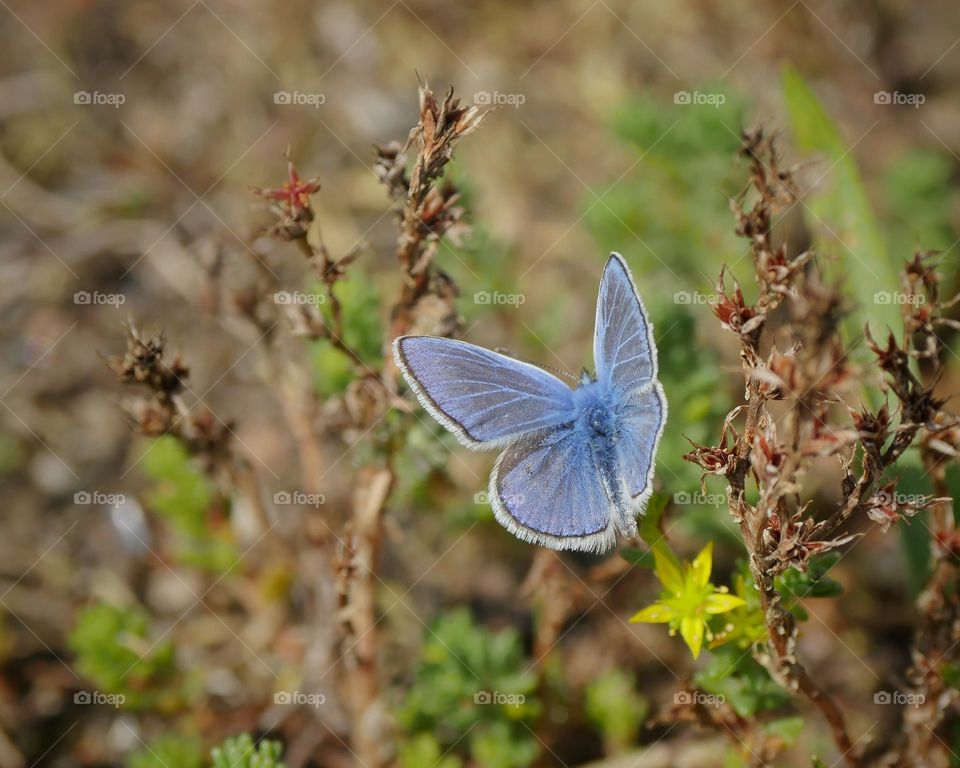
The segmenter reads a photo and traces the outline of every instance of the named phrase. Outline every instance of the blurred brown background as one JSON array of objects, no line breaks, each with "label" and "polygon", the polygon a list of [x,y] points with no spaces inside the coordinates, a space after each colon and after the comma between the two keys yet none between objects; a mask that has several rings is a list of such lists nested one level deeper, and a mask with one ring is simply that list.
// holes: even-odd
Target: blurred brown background
[{"label": "blurred brown background", "polygon": [[[465,187],[468,216],[501,256],[485,268],[450,249],[438,257],[460,280],[469,339],[492,347],[508,345],[548,364],[578,370],[589,348],[596,281],[606,252],[622,250],[640,275],[645,296],[708,289],[719,265],[717,253],[675,253],[638,226],[622,241],[594,219],[616,187],[643,186],[649,157],[610,128],[617,114],[638,95],[671,111],[678,91],[717,90],[738,94],[745,122],[785,131],[784,150],[791,161],[819,160],[791,146],[780,78],[784,64],[802,72],[838,124],[883,220],[896,217],[879,190],[896,159],[919,148],[943,158],[947,231],[960,225],[956,194],[960,145],[960,22],[952,2],[624,2],[620,0],[456,3],[427,1],[254,3],[241,0],[174,2],[58,0],[36,3],[8,1],[0,9],[0,220],[2,336],[0,466],[4,505],[0,558],[0,766],[119,764],[159,729],[188,720],[205,739],[268,726],[260,703],[304,658],[277,641],[268,600],[261,614],[237,612],[229,595],[173,624],[216,579],[157,564],[166,558],[125,537],[110,503],[75,504],[77,493],[126,494],[125,523],[150,529],[136,500],[150,482],[141,463],[150,445],[131,435],[117,403],[124,393],[101,358],[124,350],[124,322],[166,331],[170,346],[191,366],[190,391],[233,429],[239,450],[274,489],[290,488],[294,455],[276,403],[264,394],[256,336],[231,327],[229,300],[264,263],[290,287],[307,280],[302,260],[258,234],[268,218],[248,188],[279,185],[287,146],[303,175],[321,179],[316,206],[326,242],[336,254],[365,242],[358,279],[386,294],[396,289],[393,214],[372,169],[371,143],[404,139],[417,117],[417,75],[441,92],[451,83],[467,103],[501,100],[503,105],[460,147],[452,174]],[[383,652],[399,690],[426,623],[443,609],[463,603],[525,632],[530,595],[522,588],[532,553],[486,519],[476,531],[430,523],[431,507],[414,505],[390,522],[384,580],[410,607],[386,623]],[[80,609],[93,600],[127,600],[136,593],[172,632],[185,664],[224,668],[202,685],[219,704],[177,715],[73,707],[71,690],[83,688],[66,639]],[[899,545],[892,537],[844,563],[859,588],[805,626],[805,652],[833,686],[849,694],[854,733],[860,735],[876,720],[868,695],[904,662],[897,644],[909,636]],[[648,572],[627,581],[566,638],[571,686],[582,685],[611,659],[631,659],[668,697],[676,682],[653,655],[689,666],[684,650],[659,629],[622,622],[657,592]],[[348,467],[362,460],[362,434],[325,444],[327,504],[346,503],[354,481]],[[351,762],[336,740],[308,718],[285,732],[296,746],[288,762],[303,764],[319,742],[329,743],[331,765]],[[484,488],[489,459],[454,451],[447,494],[465,498]],[[487,275],[524,296],[523,304],[477,314],[473,292],[491,289]],[[958,251],[925,241],[924,221],[902,225],[908,245],[938,245],[954,270]],[[925,94],[921,108],[875,103],[877,91]],[[668,343],[714,346],[728,372],[738,364],[731,348],[695,335]],[[286,642],[307,648],[314,623],[307,622]],[[596,746],[563,752],[571,763],[599,755]],[[702,190],[721,209],[729,189]],[[686,200],[667,198],[665,208],[684,208]],[[193,645],[178,634],[192,624]],[[707,311],[697,321],[714,334]],[[736,398],[738,383],[718,388]]]}]

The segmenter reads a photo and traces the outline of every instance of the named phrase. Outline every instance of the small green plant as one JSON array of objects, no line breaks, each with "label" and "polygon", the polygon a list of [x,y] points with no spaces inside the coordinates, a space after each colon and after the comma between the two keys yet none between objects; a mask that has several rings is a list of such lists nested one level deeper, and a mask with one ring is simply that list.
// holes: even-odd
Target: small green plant
[{"label": "small green plant", "polygon": [[[412,768],[423,755],[445,754],[471,760],[485,768],[521,768],[531,764],[538,754],[538,745],[528,725],[540,710],[534,694],[537,682],[535,675],[523,669],[526,663],[519,637],[514,629],[492,632],[474,623],[468,611],[457,610],[438,619],[426,638],[421,659],[415,669],[413,681],[397,713],[401,725],[408,737],[401,754],[404,767]],[[427,737],[434,739],[435,745],[429,744]],[[469,731],[469,739],[461,739]]]},{"label": "small green plant", "polygon": [[228,526],[215,524],[213,517],[217,503],[223,503],[210,480],[194,463],[182,442],[173,436],[160,437],[150,448],[143,459],[143,469],[152,482],[145,496],[146,506],[169,524],[174,538],[175,555],[182,563],[218,573],[228,570],[238,557]]},{"label": "small green plant", "polygon": [[630,673],[619,670],[611,670],[590,683],[585,690],[585,708],[588,718],[599,730],[603,736],[606,753],[611,755],[621,753],[635,741],[640,727],[646,718],[650,708],[648,700],[637,692],[635,677]]},{"label": "small green plant", "polygon": [[752,717],[766,710],[774,710],[787,704],[790,698],[786,691],[773,680],[765,668],[736,644],[730,643],[713,651],[704,668],[695,674],[694,680],[700,688],[726,702],[742,717]]},{"label": "small green plant", "polygon": [[[368,280],[342,280],[329,290],[335,291],[338,302],[344,345],[355,352],[361,362],[374,370],[381,351],[383,328],[380,319],[381,315],[380,298],[374,286]],[[357,362],[340,347],[331,344],[327,337],[310,341],[310,353],[315,385],[319,394],[323,396],[341,395],[355,378]],[[321,305],[322,316],[328,325],[332,325],[335,321],[331,302],[323,301]],[[324,298],[322,286],[317,285],[312,293],[320,300]]]},{"label": "small green plant", "polygon": [[204,762],[204,755],[201,740],[196,737],[172,733],[168,733],[155,737],[143,748],[134,753],[128,761],[129,768],[203,768]]},{"label": "small green plant", "polygon": [[252,737],[248,734],[242,734],[228,739],[211,751],[212,768],[287,768],[282,761],[283,748],[280,742],[265,739],[255,743]]},{"label": "small green plant", "polygon": [[69,643],[76,656],[75,667],[104,692],[123,697],[123,705],[130,708],[157,707],[174,703],[178,694],[169,686],[175,671],[173,647],[169,639],[152,640],[149,628],[149,616],[139,607],[120,607],[107,604],[96,604],[85,609],[80,615],[70,636]]},{"label": "small green plant", "polygon": [[[154,738],[142,749],[134,753],[128,761],[129,768],[206,768],[201,742],[198,738],[174,733],[167,733]],[[282,761],[283,748],[280,742],[264,739],[256,743],[249,734],[244,733],[227,739],[211,750],[209,768],[287,768]]]},{"label": "small green plant", "polygon": [[462,761],[458,756],[450,754],[444,755],[440,744],[432,734],[426,733],[420,733],[409,738],[401,744],[399,748],[398,761],[400,768],[418,768],[422,766],[431,766],[435,768],[458,768],[462,767]]}]

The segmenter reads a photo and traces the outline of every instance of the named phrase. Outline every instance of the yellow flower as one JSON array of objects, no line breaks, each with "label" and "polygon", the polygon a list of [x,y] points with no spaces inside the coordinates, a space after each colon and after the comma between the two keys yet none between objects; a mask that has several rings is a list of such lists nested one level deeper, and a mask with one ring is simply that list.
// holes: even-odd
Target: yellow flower
[{"label": "yellow flower", "polygon": [[728,612],[745,604],[743,599],[729,593],[726,587],[716,587],[710,581],[712,566],[712,543],[708,543],[691,563],[681,563],[665,545],[659,544],[653,547],[654,571],[665,588],[656,602],[640,611],[631,618],[631,622],[664,623],[669,624],[671,635],[678,630],[691,651],[694,658],[698,657],[703,645],[704,638],[712,639],[708,621],[711,616]]}]

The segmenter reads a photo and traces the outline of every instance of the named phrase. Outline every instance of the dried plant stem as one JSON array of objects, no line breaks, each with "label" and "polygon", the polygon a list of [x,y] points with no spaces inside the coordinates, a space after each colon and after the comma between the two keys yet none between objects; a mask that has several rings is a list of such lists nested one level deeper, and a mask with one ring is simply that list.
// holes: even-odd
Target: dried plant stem
[{"label": "dried plant stem", "polygon": [[390,756],[390,721],[381,693],[381,682],[379,673],[377,619],[376,614],[378,578],[377,569],[382,543],[382,519],[394,482],[393,469],[367,467],[360,473],[354,498],[352,520],[338,562],[338,581],[340,596],[340,616],[346,632],[346,642],[350,643],[350,662],[342,687],[345,700],[349,702],[352,721],[352,747],[361,764],[374,768],[388,764]]},{"label": "dried plant stem", "polygon": [[764,551],[763,536],[765,513],[758,508],[753,508],[745,503],[746,482],[752,466],[750,452],[760,432],[765,403],[762,387],[752,376],[752,367],[747,367],[747,360],[754,359],[760,327],[758,333],[751,336],[751,343],[743,354],[748,383],[748,406],[744,430],[737,447],[733,471],[729,475],[731,512],[740,522],[741,533],[751,555],[749,563],[752,576],[758,588],[770,640],[769,644],[772,655],[762,655],[761,660],[776,679],[789,688],[799,691],[819,709],[827,721],[838,749],[850,765],[859,765],[842,711],[836,703],[811,677],[796,657],[796,626],[792,615],[785,608],[774,581],[775,575],[769,568],[762,555]]},{"label": "dried plant stem", "polygon": [[[944,402],[933,395],[942,346],[935,332],[936,326],[955,322],[943,318],[936,272],[928,263],[930,254],[917,254],[903,271],[904,331],[900,342],[891,333],[882,347],[865,331],[884,384],[895,396],[899,413],[891,415],[886,404],[875,411],[849,409],[852,424],[835,424],[831,407],[842,403],[854,376],[839,329],[844,313],[842,296],[822,283],[806,252],[790,258],[784,246],[773,247],[772,213],[794,194],[790,171],[779,169],[772,142],[759,131],[744,134],[743,154],[749,159],[753,205],[746,207],[747,193],[733,204],[738,233],[749,239],[759,294],[756,304],[747,303],[738,284],[728,292],[722,271],[714,311],[724,327],[738,335],[745,384],[745,402],[727,416],[718,446],[697,446],[684,458],[729,481],[729,511],[739,525],[764,613],[768,640],[755,649],[755,656],[782,685],[803,695],[824,715],[842,759],[852,766],[864,765],[866,749],[855,749],[839,704],[812,678],[797,657],[797,623],[782,598],[775,579],[790,568],[806,571],[813,556],[838,548],[856,537],[841,529],[862,512],[884,529],[924,508],[933,508],[936,572],[921,604],[925,617],[912,676],[929,700],[941,702],[945,687],[937,665],[952,652],[960,632],[960,604],[956,598],[954,556],[959,549],[948,499],[921,497],[914,501],[898,499],[894,482],[885,482],[885,474],[921,435],[925,461],[939,495],[947,497],[942,462],[959,455],[960,435],[957,419],[943,410]],[[817,459],[838,457],[842,473],[840,503],[819,523],[808,514],[801,481]],[[781,304],[789,311],[790,351],[783,354],[773,344],[765,360],[759,347],[771,312]],[[930,741],[907,712],[908,736],[902,740],[912,749]],[[787,407],[780,426],[767,406],[770,401],[783,401]],[[933,377],[917,377],[910,361],[921,361],[933,368]],[[747,483],[756,483],[757,503],[747,503]],[[916,764],[914,755],[899,751],[900,764]],[[732,422],[744,415],[743,431],[738,435]],[[939,724],[943,709],[929,713]]]},{"label": "dried plant stem", "polygon": [[[454,302],[456,288],[451,279],[436,266],[434,259],[443,238],[453,236],[465,227],[462,222],[463,210],[459,205],[460,193],[452,184],[439,182],[458,142],[478,127],[488,113],[475,106],[462,106],[451,87],[440,100],[426,83],[419,88],[419,120],[410,133],[406,144],[393,143],[375,147],[377,172],[392,199],[400,203],[401,208],[395,254],[402,280],[399,294],[391,309],[387,346],[397,337],[412,332],[450,337],[457,331],[459,321]],[[391,356],[387,356],[383,380],[392,391],[396,386],[396,370]],[[406,153],[415,145],[416,155],[408,176]]]},{"label": "dried plant stem", "polygon": [[956,723],[955,707],[960,697],[960,692],[943,679],[943,670],[960,662],[960,601],[957,596],[957,587],[960,582],[955,546],[956,532],[953,503],[947,486],[946,469],[951,449],[950,440],[957,438],[955,427],[928,433],[921,444],[921,454],[926,472],[931,478],[938,501],[930,507],[929,527],[931,534],[930,550],[932,567],[929,581],[917,600],[921,621],[915,637],[912,653],[912,666],[908,673],[915,706],[904,707],[900,741],[895,750],[887,756],[891,765],[913,759],[919,768],[947,768],[951,763],[951,751],[938,731],[949,731],[949,723]]},{"label": "dried plant stem", "polygon": [[[759,291],[756,304],[748,305],[738,284],[728,294],[723,272],[717,285],[720,299],[713,309],[725,327],[738,335],[745,382],[745,403],[728,415],[719,447],[699,446],[685,458],[701,465],[706,471],[725,476],[729,484],[728,509],[740,528],[749,556],[749,568],[758,589],[769,640],[755,655],[777,681],[807,698],[826,717],[837,748],[849,765],[860,765],[840,707],[811,677],[796,656],[797,626],[776,588],[774,579],[793,563],[804,563],[813,549],[826,550],[826,545],[812,546],[805,537],[807,524],[792,506],[799,490],[798,480],[813,457],[808,442],[833,440],[818,429],[817,415],[829,389],[842,375],[843,352],[836,343],[827,343],[836,312],[834,298],[811,279],[804,280],[802,297],[796,288],[810,257],[806,252],[790,258],[784,247],[773,244],[773,214],[782,203],[794,201],[794,189],[790,172],[779,168],[772,142],[759,132],[745,134],[743,153],[749,162],[754,203],[747,209],[745,195],[733,204],[738,233],[749,239]],[[760,344],[770,314],[788,297],[799,303],[796,324],[807,336],[797,341],[792,355],[781,355],[774,346],[767,361],[761,357]],[[787,440],[778,440],[776,422],[766,407],[769,399],[792,401],[787,416]],[[747,482],[753,477],[758,484],[759,500],[755,505],[747,502]],[[745,422],[739,435],[732,427],[733,420],[742,414]],[[727,433],[734,434],[733,446],[727,446]]]}]

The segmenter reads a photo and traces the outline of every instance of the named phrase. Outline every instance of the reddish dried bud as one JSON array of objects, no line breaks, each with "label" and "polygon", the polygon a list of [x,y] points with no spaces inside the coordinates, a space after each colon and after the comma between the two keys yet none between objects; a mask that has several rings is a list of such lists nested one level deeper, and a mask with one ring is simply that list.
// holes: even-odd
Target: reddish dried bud
[{"label": "reddish dried bud", "polygon": [[888,435],[890,423],[888,407],[885,403],[875,414],[865,408],[858,412],[851,409],[850,414],[855,428],[863,440],[878,445],[882,445]]},{"label": "reddish dried bud", "polygon": [[904,274],[908,282],[912,285],[920,282],[932,300],[936,301],[939,291],[940,277],[933,264],[928,265],[926,262],[934,260],[940,255],[936,251],[916,252],[912,261],[906,263]]},{"label": "reddish dried bud", "polygon": [[732,470],[736,456],[725,447],[726,439],[723,438],[719,447],[704,446],[691,441],[694,449],[683,456],[683,460],[699,465],[706,474],[725,475]]},{"label": "reddish dried bud", "polygon": [[768,357],[765,372],[756,372],[755,376],[765,383],[764,395],[769,399],[782,399],[786,393],[792,393],[797,391],[800,386],[796,355],[791,352],[787,354],[780,353],[777,348],[773,347]]},{"label": "reddish dried bud", "polygon": [[861,534],[854,534],[828,540],[817,540],[811,539],[818,527],[810,521],[790,518],[782,526],[777,515],[772,515],[768,520],[767,526],[764,531],[764,539],[767,549],[767,559],[781,569],[790,566],[803,570],[811,557],[831,550],[844,545],[857,538]]},{"label": "reddish dried bud", "polygon": [[766,434],[758,433],[754,440],[751,453],[751,459],[754,469],[760,477],[774,478],[779,474],[786,461],[786,454],[778,444],[775,432],[772,426],[766,430]]},{"label": "reddish dried bud", "polygon": [[268,189],[252,188],[253,193],[274,202],[272,209],[279,219],[267,231],[273,236],[285,240],[293,240],[305,237],[314,216],[310,198],[320,189],[319,179],[302,180],[288,155],[288,179],[278,188]]},{"label": "reddish dried bud", "polygon": [[891,525],[903,518],[913,517],[918,512],[940,503],[950,502],[950,498],[939,498],[918,494],[903,494],[898,492],[895,483],[891,482],[880,487],[865,503],[867,513],[870,519],[879,524],[885,533]]},{"label": "reddish dried bud", "polygon": [[763,316],[758,314],[755,309],[746,303],[741,288],[737,285],[732,296],[726,293],[723,286],[723,275],[717,286],[718,299],[712,306],[712,310],[721,322],[725,328],[739,334],[751,332],[757,328],[762,321]]},{"label": "reddish dried bud", "polygon": [[888,336],[886,347],[881,347],[875,341],[867,327],[865,334],[869,347],[876,357],[881,368],[888,373],[893,373],[908,367],[909,358],[899,346],[892,332]]}]

